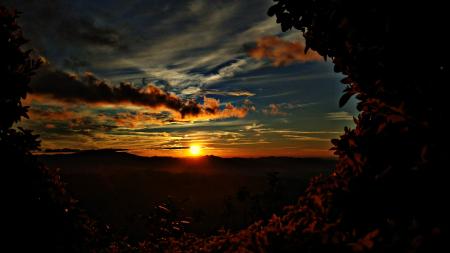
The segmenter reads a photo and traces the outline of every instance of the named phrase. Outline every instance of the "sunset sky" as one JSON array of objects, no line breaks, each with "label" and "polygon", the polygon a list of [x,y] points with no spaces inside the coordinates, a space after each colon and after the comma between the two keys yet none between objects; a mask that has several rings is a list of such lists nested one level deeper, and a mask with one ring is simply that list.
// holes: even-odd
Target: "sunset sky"
[{"label": "sunset sky", "polygon": [[200,147],[203,155],[255,157],[255,156],[330,156],[330,139],[339,136],[345,126],[353,126],[354,104],[353,100],[343,108],[338,108],[338,101],[344,86],[338,82],[343,77],[333,72],[332,64],[311,51],[305,56],[303,39],[298,31],[283,33],[276,21],[265,14],[272,4],[272,0],[219,0],[215,1],[183,0],[71,1],[55,0],[29,1],[5,1],[22,12],[20,20],[26,38],[31,40],[30,44],[46,62],[32,81],[33,94],[24,102],[31,106],[29,119],[22,124],[41,135],[43,150],[68,149],[99,149],[106,148],[123,149],[142,155],[187,156],[192,145]]}]

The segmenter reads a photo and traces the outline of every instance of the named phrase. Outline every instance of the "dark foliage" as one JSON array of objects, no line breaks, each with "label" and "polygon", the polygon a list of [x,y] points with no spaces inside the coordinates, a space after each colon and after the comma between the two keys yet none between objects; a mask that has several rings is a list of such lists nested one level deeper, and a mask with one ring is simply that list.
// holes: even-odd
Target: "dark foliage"
[{"label": "dark foliage", "polygon": [[27,42],[22,36],[21,31],[15,20],[18,16],[17,12],[11,12],[3,7],[0,7],[0,24],[2,24],[0,32],[0,52],[1,56],[0,63],[0,75],[2,78],[2,91],[0,95],[0,130],[2,134],[6,134],[13,124],[19,121],[23,117],[27,117],[27,108],[21,105],[21,99],[25,99],[29,88],[28,84],[33,73],[39,66],[40,62],[30,57],[31,50],[24,51],[20,48]]},{"label": "dark foliage", "polygon": [[50,171],[33,157],[31,151],[39,149],[38,136],[33,135],[31,131],[14,126],[23,117],[27,117],[27,107],[23,106],[21,102],[29,91],[29,82],[31,77],[40,64],[40,60],[32,54],[32,50],[23,51],[22,47],[27,41],[22,36],[21,30],[16,21],[18,13],[0,6],[0,77],[1,82],[0,105],[0,145],[2,184],[2,232],[5,240],[1,249],[16,252],[85,252],[96,247],[102,243],[95,222],[76,206],[76,202],[66,191],[58,173]]},{"label": "dark foliage", "polygon": [[[321,236],[324,244],[331,244],[337,247],[350,246],[354,250],[371,249],[377,251],[420,251],[431,252],[449,247],[442,240],[448,236],[448,208],[445,203],[448,172],[445,168],[449,163],[447,146],[441,136],[445,135],[444,116],[448,107],[445,102],[446,86],[449,82],[448,63],[443,60],[449,52],[445,36],[438,26],[444,19],[443,6],[435,3],[411,3],[397,7],[386,1],[286,1],[280,1],[269,9],[269,15],[275,15],[283,30],[287,30],[293,27],[304,32],[308,48],[315,50],[325,57],[330,57],[335,65],[335,71],[348,75],[341,82],[347,85],[339,104],[344,105],[353,94],[360,101],[356,108],[361,112],[355,121],[357,129],[346,129],[340,140],[333,140],[335,154],[339,155],[339,161],[333,176],[318,178],[316,183],[312,184],[303,201],[311,200],[320,204],[321,212],[312,213],[320,226],[312,232],[326,234],[328,238]],[[411,35],[425,30],[427,35],[420,34],[421,41],[414,41]],[[357,242],[369,236],[373,244],[362,244]]]}]

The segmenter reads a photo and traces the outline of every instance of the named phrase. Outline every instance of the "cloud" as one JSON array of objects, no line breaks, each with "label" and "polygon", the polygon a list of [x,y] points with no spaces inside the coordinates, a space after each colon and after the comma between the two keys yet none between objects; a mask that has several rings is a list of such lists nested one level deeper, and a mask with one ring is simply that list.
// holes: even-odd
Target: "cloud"
[{"label": "cloud", "polygon": [[291,140],[300,141],[306,141],[323,142],[330,142],[330,139],[328,138],[310,137],[312,136],[296,135],[289,134],[287,135],[282,135],[283,137]]},{"label": "cloud", "polygon": [[46,153],[70,153],[83,151],[81,149],[77,149],[63,148],[60,148],[56,149],[44,149],[43,152]]},{"label": "cloud", "polygon": [[209,90],[205,90],[204,92],[205,94],[218,95],[228,96],[239,97],[248,97],[255,96],[255,93],[249,91],[241,90],[230,90],[232,91],[216,90],[211,89]]},{"label": "cloud", "polygon": [[181,95],[186,95],[190,96],[194,95],[198,96],[211,95],[228,96],[235,97],[251,97],[257,95],[254,93],[249,91],[241,90],[229,90],[209,89],[203,89],[199,87],[195,86],[190,86],[180,91]]},{"label": "cloud", "polygon": [[72,43],[77,42],[89,45],[102,46],[107,46],[113,48],[125,48],[125,46],[121,44],[120,36],[118,32],[111,27],[101,26],[92,19],[85,17],[78,17],[74,18],[66,18],[61,21],[57,29],[59,30],[59,36],[64,39]]},{"label": "cloud", "polygon": [[182,90],[181,93],[181,94],[186,95],[190,95],[197,94],[203,91],[202,90],[202,89],[198,87],[192,86],[191,86],[187,88]]},{"label": "cloud", "polygon": [[70,102],[104,103],[113,104],[127,103],[155,108],[159,107],[163,107],[180,113],[183,118],[186,114],[195,115],[200,112],[200,108],[198,104],[192,101],[183,101],[174,94],[168,93],[153,85],[149,85],[141,89],[138,89],[127,83],[121,83],[118,87],[114,87],[99,79],[89,72],[79,77],[60,71],[47,71],[34,79],[31,85],[33,93],[41,95],[47,95],[54,99]]},{"label": "cloud", "polygon": [[353,121],[353,115],[350,114],[350,113],[343,111],[341,112],[331,112],[326,114],[326,118],[330,120],[347,121]]},{"label": "cloud", "polygon": [[91,66],[90,65],[88,61],[87,63],[87,61],[74,56],[71,56],[71,57],[64,59],[62,65],[66,68],[76,71],[83,68]]},{"label": "cloud", "polygon": [[285,41],[280,38],[276,36],[266,36],[258,39],[256,47],[253,48],[247,51],[248,55],[256,60],[269,59],[274,66],[283,66],[291,64],[296,62],[300,62],[321,61],[322,57],[317,53],[311,50],[309,50],[305,55],[305,46],[297,41],[295,42]]},{"label": "cloud", "polygon": [[117,127],[128,128],[133,128],[133,129],[146,126],[147,125],[163,125],[169,120],[162,117],[152,113],[134,112],[120,112],[122,113],[118,113],[112,117],[112,119]]},{"label": "cloud", "polygon": [[289,113],[282,111],[285,110],[289,110],[302,109],[307,106],[313,105],[316,103],[299,104],[301,103],[290,103],[282,102],[284,103],[273,104],[269,104],[266,108],[262,109],[262,113],[269,115],[276,116],[287,116]]},{"label": "cloud", "polygon": [[43,106],[39,108],[32,107],[29,112],[30,120],[24,121],[23,123],[25,127],[29,127],[37,131],[42,136],[44,140],[48,140],[57,137],[58,139],[64,136],[87,136],[92,137],[99,132],[109,132],[117,127],[111,117],[106,115],[100,114],[90,110],[76,111],[69,111],[75,108],[72,107],[51,107]]},{"label": "cloud", "polygon": [[258,124],[255,122],[254,122],[250,125],[244,126],[244,129],[248,131],[250,130],[254,131],[258,131],[262,129],[264,126],[264,124]]},{"label": "cloud", "polygon": [[187,146],[175,146],[171,147],[161,147],[158,149],[169,150],[181,150],[188,149],[191,147]]},{"label": "cloud", "polygon": [[218,70],[218,73],[216,74],[211,75],[205,78],[205,83],[209,83],[221,80],[225,78],[232,77],[238,72],[242,72],[245,68],[248,68],[248,61],[245,59],[241,59],[227,66],[225,66]]},{"label": "cloud", "polygon": [[[58,43],[64,42],[70,49],[85,48],[93,49],[94,46],[96,51],[101,47],[105,47],[115,49],[127,48],[123,43],[126,36],[122,35],[122,31],[114,27],[112,22],[108,22],[112,17],[101,14],[99,9],[87,8],[82,9],[76,3],[58,0],[26,1],[28,0],[15,0],[13,1],[6,1],[11,5],[17,8],[25,13],[21,19],[27,32],[31,38],[33,42],[38,44],[42,47],[46,47],[49,43],[53,46]],[[45,48],[46,51],[56,51],[61,48]],[[68,51],[64,50],[63,54]]]},{"label": "cloud", "polygon": [[183,100],[175,94],[167,92],[151,84],[141,88],[137,88],[128,83],[122,83],[118,86],[112,86],[105,81],[99,79],[91,73],[87,72],[80,76],[56,70],[47,70],[39,74],[31,83],[31,87],[34,94],[50,97],[52,99],[63,101],[69,103],[83,102],[93,104],[129,104],[159,109],[169,111],[173,113],[176,120],[182,120],[186,119],[193,120],[197,118],[206,119],[228,118],[233,117],[240,118],[245,117],[248,110],[247,107],[237,108],[230,104],[226,104],[223,109],[219,108],[219,101],[212,98],[208,98],[204,97],[204,104],[202,105],[193,100]]},{"label": "cloud", "polygon": [[201,107],[201,111],[196,115],[187,115],[182,119],[177,119],[181,121],[194,120],[209,120],[227,118],[244,118],[247,114],[252,108],[245,105],[242,107],[235,107],[230,103],[226,103],[222,109],[221,107],[220,100],[217,99],[204,97],[204,101]]},{"label": "cloud", "polygon": [[307,103],[303,104],[295,103],[279,103],[281,104],[277,104],[282,108],[289,109],[289,110],[296,109],[302,109],[307,106],[315,105],[317,103]]},{"label": "cloud", "polygon": [[55,111],[48,109],[45,110],[39,109],[32,107],[29,111],[29,117],[33,120],[57,121],[68,121],[74,119],[80,115],[75,115],[75,113],[65,110]]},{"label": "cloud", "polygon": [[273,116],[284,116],[288,115],[288,113],[281,111],[281,106],[277,104],[271,104],[266,108],[262,109],[262,112],[265,114]]},{"label": "cloud", "polygon": [[[177,66],[173,67],[161,66],[145,68],[141,68],[139,72],[133,75],[126,76],[127,80],[142,80],[143,77],[150,81],[163,80],[172,87],[176,87],[181,89],[185,89],[185,94],[192,94],[203,89],[205,86],[214,84],[226,80],[228,80],[240,73],[245,73],[256,69],[262,66],[264,63],[252,61],[248,59],[233,59],[229,64],[230,60],[223,62],[224,57],[226,60],[230,55],[223,55],[222,60],[219,65],[221,67],[202,66],[197,69],[193,68],[193,63],[187,67],[179,67]],[[193,58],[189,56],[185,56],[195,62],[199,59]]]}]

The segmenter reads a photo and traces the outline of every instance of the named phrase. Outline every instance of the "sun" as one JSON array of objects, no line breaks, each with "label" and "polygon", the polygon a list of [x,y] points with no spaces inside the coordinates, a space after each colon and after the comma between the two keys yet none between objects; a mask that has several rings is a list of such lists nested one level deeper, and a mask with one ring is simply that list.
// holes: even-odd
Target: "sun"
[{"label": "sun", "polygon": [[190,145],[189,152],[192,156],[199,156],[201,153],[202,149],[200,145]]}]

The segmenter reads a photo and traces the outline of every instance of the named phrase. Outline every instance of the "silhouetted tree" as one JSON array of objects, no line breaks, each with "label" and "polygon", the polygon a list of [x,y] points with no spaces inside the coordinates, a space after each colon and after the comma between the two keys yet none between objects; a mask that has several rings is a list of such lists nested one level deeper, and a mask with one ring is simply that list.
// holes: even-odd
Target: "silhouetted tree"
[{"label": "silhouetted tree", "polygon": [[57,172],[52,172],[37,161],[30,152],[39,148],[38,136],[31,132],[15,125],[23,117],[27,118],[27,107],[22,105],[22,101],[26,96],[30,89],[28,85],[31,77],[42,62],[36,57],[32,56],[32,50],[23,51],[22,46],[28,41],[23,38],[21,28],[16,22],[19,13],[0,6],[0,121],[0,147],[2,182],[2,223],[3,236],[2,251],[25,252],[83,252],[94,251],[102,239],[97,234],[95,222],[76,206],[76,201],[67,193]]},{"label": "silhouetted tree", "polygon": [[[332,176],[319,178],[309,189],[306,197],[322,210],[313,214],[314,220],[320,220],[323,227],[316,229],[316,233],[324,233],[326,228],[330,230],[328,243],[355,243],[371,234],[374,245],[355,244],[354,249],[364,248],[384,251],[435,250],[444,245],[437,243],[448,230],[448,209],[445,202],[448,173],[444,166],[449,164],[447,146],[436,133],[443,133],[444,116],[449,108],[444,99],[448,94],[445,86],[449,83],[448,64],[444,59],[449,50],[438,24],[444,21],[444,14],[437,3],[411,3],[398,7],[394,6],[388,1],[299,1],[281,0],[269,9],[269,15],[275,15],[283,30],[294,28],[301,30],[306,40],[307,47],[315,50],[325,57],[330,57],[335,65],[335,70],[348,76],[341,81],[347,86],[339,103],[342,107],[353,94],[359,101],[357,107],[361,114],[355,119],[356,129],[347,129],[339,140],[333,140],[335,154],[339,155],[339,162]],[[419,43],[411,41],[410,34],[426,31]],[[335,235],[341,235],[341,240],[334,239]],[[434,16],[426,16],[427,11]]]},{"label": "silhouetted tree", "polygon": [[[22,36],[20,28],[16,22],[17,12],[12,12],[1,6],[0,7],[0,24],[2,25],[0,29],[0,75],[2,80],[2,84],[0,96],[0,135],[2,146],[4,152],[15,151],[22,153],[26,153],[37,148],[39,144],[36,136],[31,135],[31,133],[20,128],[16,129],[12,128],[13,124],[18,122],[23,117],[28,118],[27,113],[27,107],[22,105],[21,99],[25,99],[29,88],[28,84],[31,76],[40,65],[40,61],[35,59],[30,56],[32,50],[22,51],[21,46],[27,42]],[[12,151],[7,145],[14,147]]]}]

